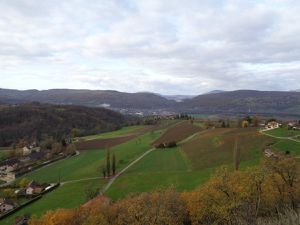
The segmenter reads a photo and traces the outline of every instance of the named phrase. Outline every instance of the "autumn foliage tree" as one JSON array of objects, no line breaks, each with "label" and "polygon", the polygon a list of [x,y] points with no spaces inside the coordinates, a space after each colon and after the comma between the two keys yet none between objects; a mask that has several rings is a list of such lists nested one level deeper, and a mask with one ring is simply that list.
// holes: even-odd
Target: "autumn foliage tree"
[{"label": "autumn foliage tree", "polygon": [[161,192],[153,192],[134,195],[128,197],[108,204],[97,204],[89,208],[80,208],[72,210],[65,210],[51,211],[44,215],[41,219],[33,218],[29,225],[86,225],[90,224],[101,225],[205,225],[217,224],[224,225],[256,224],[260,219],[268,217],[277,217],[288,209],[299,209],[300,199],[300,171],[299,162],[290,156],[282,155],[278,155],[275,157],[265,158],[259,166],[254,167],[244,170],[230,170],[225,167],[219,168],[213,176],[204,184],[192,191],[181,194],[172,189]]}]

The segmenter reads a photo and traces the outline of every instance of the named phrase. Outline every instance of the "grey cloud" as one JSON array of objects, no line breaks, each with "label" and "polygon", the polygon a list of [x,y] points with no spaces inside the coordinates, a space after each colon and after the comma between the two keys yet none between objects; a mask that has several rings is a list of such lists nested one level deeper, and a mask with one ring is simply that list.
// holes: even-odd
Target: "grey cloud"
[{"label": "grey cloud", "polygon": [[[22,74],[22,65],[28,65],[32,71],[50,79],[48,66],[56,67],[57,74],[68,74],[74,77],[77,86],[81,82],[91,88],[115,89],[131,91],[133,86],[135,91],[150,91],[168,93],[179,93],[195,94],[213,89],[256,89],[265,90],[280,89],[285,90],[298,89],[297,83],[300,83],[298,60],[300,56],[300,28],[297,24],[300,19],[300,3],[296,1],[263,0],[265,1],[215,0],[189,1],[184,3],[178,0],[166,1],[153,0],[137,1],[132,0],[122,1],[111,1],[75,0],[71,1],[3,0],[0,4],[0,60],[0,69],[7,73]],[[79,69],[78,65],[87,66],[87,70]],[[39,68],[42,63],[46,70]],[[3,72],[0,76],[7,76]],[[109,62],[107,67],[104,62]]]}]

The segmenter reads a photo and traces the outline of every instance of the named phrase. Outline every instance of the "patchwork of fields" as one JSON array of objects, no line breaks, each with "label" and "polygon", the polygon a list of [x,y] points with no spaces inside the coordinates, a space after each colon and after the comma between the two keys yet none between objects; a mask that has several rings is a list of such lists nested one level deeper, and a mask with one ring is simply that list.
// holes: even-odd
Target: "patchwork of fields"
[{"label": "patchwork of fields", "polygon": [[182,143],[180,146],[174,149],[159,149],[148,155],[142,160],[135,165],[125,174],[118,179],[108,192],[107,195],[115,199],[124,197],[131,193],[161,189],[162,188],[174,187],[180,191],[190,190],[196,187],[203,182],[205,182],[215,170],[217,168],[223,165],[227,165],[231,166],[233,161],[233,150],[236,137],[238,136],[239,147],[241,150],[241,167],[246,167],[258,164],[261,156],[263,147],[273,141],[272,138],[258,133],[256,129],[243,129],[227,128],[225,129],[216,129],[198,133],[192,139]]},{"label": "patchwork of fields", "polygon": [[285,127],[282,128],[279,128],[263,132],[269,135],[275,136],[273,140],[274,142],[272,146],[274,150],[286,153],[287,152],[288,152],[295,156],[299,157],[300,155],[300,131],[290,130],[289,130]]},{"label": "patchwork of fields", "polygon": [[[115,181],[105,194],[114,199],[122,198],[130,194],[173,187],[180,191],[191,190],[207,180],[216,169],[223,165],[231,166],[233,162],[233,151],[236,140],[241,153],[241,169],[258,164],[263,153],[265,146],[272,144],[274,149],[280,151],[289,151],[293,154],[300,155],[300,144],[294,141],[277,139],[260,133],[254,128],[241,129],[237,128],[221,128],[205,130],[198,125],[193,125],[187,121],[165,121],[157,126],[135,126],[122,129],[114,132],[86,137],[85,141],[111,140],[115,138],[132,137],[111,147],[110,151],[115,153],[117,160],[117,172],[122,169],[152,147],[153,143],[175,140],[180,143],[176,148],[166,149],[157,149],[147,155],[131,167]],[[26,175],[24,177],[41,182],[56,182],[61,181],[64,185],[46,195],[41,199],[2,221],[1,224],[10,224],[16,216],[26,213],[41,215],[48,210],[60,208],[71,208],[81,205],[86,201],[85,194],[86,187],[91,185],[96,188],[102,188],[108,181],[102,178],[101,169],[105,162],[105,153],[103,146],[89,151],[81,151],[80,155],[60,161]]]},{"label": "patchwork of fields", "polygon": [[[66,184],[54,191],[49,193],[40,200],[26,207],[20,211],[10,216],[3,220],[3,224],[11,224],[14,218],[25,213],[41,215],[48,210],[59,208],[70,208],[78,206],[86,201],[85,196],[85,187],[91,184],[94,186],[101,188],[107,181],[102,178],[101,168],[105,160],[105,153],[104,149],[97,149],[99,150],[88,151],[84,151],[79,155],[57,162],[26,175],[24,177],[41,182],[58,182],[59,178],[62,183],[67,182],[74,181],[74,182]],[[117,171],[121,170],[125,166],[151,147],[151,143],[162,134],[163,130],[154,130],[117,146],[111,148],[111,152],[115,152],[117,159]],[[88,179],[85,181],[79,181],[82,179]],[[70,200],[70,195],[72,195],[72,200]],[[90,178],[94,180],[87,180]]]}]

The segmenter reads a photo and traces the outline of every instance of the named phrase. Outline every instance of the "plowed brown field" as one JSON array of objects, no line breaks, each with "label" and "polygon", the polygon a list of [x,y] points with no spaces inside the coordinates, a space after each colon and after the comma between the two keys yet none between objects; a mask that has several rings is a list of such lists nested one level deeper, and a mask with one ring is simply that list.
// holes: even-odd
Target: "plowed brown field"
[{"label": "plowed brown field", "polygon": [[136,135],[129,135],[131,136],[126,136],[113,138],[101,139],[97,139],[88,141],[78,142],[77,141],[76,146],[78,150],[90,150],[101,149],[110,148],[117,145],[121,144],[132,139],[136,137]]},{"label": "plowed brown field", "polygon": [[173,141],[179,142],[192,135],[202,130],[200,127],[192,125],[190,122],[186,121],[175,125],[175,126],[170,127],[162,136],[153,143],[153,145],[157,145],[161,143],[165,143]]}]

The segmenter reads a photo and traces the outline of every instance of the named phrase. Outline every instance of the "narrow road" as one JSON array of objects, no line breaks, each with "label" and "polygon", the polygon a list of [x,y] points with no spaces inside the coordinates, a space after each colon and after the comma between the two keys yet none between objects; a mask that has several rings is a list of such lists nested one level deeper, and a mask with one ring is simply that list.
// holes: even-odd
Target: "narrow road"
[{"label": "narrow road", "polygon": [[[25,175],[29,175],[33,173],[43,169],[52,165],[73,157],[80,155],[80,151],[76,150],[76,154],[71,156],[66,157],[50,163],[46,165],[44,165],[36,169],[29,171],[28,172],[23,174],[21,177]],[[16,181],[16,179],[13,180],[0,185],[0,187],[5,187],[10,185]]]},{"label": "narrow road", "polygon": [[117,174],[109,180],[108,184],[101,190],[100,194],[103,194],[108,190],[118,177],[126,171],[135,164],[147,155],[153,151],[157,149],[154,148],[152,148],[146,151],[146,152],[136,159],[123,169]]},{"label": "narrow road", "polygon": [[74,180],[65,181],[60,183],[61,186],[66,185],[64,184],[75,183],[83,181],[96,180],[100,179],[104,179],[104,178],[99,176],[97,177],[85,178]]},{"label": "narrow road", "polygon": [[[112,185],[120,175],[121,175],[131,167],[146,156],[147,155],[157,149],[153,148],[152,148],[148,150],[143,154],[135,160],[132,162],[122,170],[116,175],[110,179],[110,180],[106,186],[104,187],[100,193],[100,194],[104,194]],[[182,144],[190,140],[196,136],[196,135],[210,131],[211,129],[207,130],[206,130],[198,132],[190,136],[178,143],[178,144]]]},{"label": "narrow road", "polygon": [[297,140],[293,138],[297,137],[299,136],[285,137],[280,137],[265,133],[265,131],[269,131],[267,130],[260,130],[259,132],[264,135],[274,138],[284,140],[288,140],[300,143],[300,140]]}]

